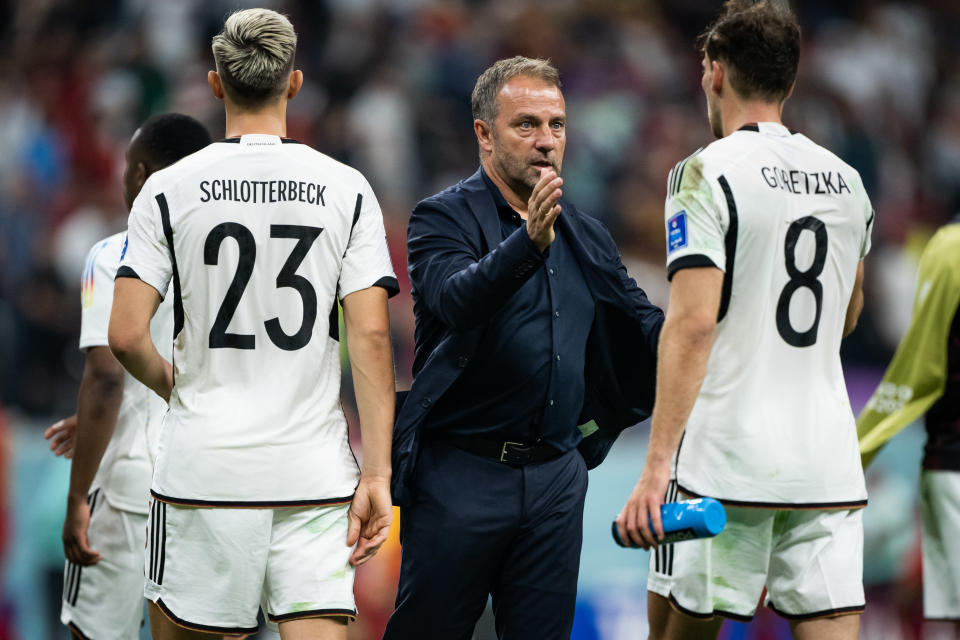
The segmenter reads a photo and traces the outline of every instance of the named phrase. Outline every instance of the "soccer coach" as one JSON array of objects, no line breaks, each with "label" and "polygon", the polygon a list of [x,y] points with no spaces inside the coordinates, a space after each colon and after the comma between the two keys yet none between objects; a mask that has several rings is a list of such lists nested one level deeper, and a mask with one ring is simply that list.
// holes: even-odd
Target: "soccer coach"
[{"label": "soccer coach", "polygon": [[[416,320],[414,382],[397,419],[394,435],[393,496],[401,511],[402,564],[396,607],[384,639],[468,639],[491,593],[499,638],[568,639],[572,627],[582,536],[582,519],[588,468],[598,465],[621,430],[645,418],[652,407],[657,343],[663,316],[626,272],[609,231],[562,198],[560,173],[565,143],[566,113],[557,69],[545,60],[516,57],[496,62],[479,77],[472,95],[474,126],[480,149],[481,168],[472,176],[416,205],[408,226],[408,261]],[[584,438],[578,426],[592,420],[598,428]]]}]

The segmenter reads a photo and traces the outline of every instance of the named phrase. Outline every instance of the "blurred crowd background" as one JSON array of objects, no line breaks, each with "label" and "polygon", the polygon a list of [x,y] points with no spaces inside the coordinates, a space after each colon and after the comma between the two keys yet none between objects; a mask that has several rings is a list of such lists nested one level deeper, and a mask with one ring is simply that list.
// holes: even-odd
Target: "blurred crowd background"
[{"label": "blurred crowd background", "polygon": [[[496,58],[521,54],[550,58],[561,70],[569,120],[564,195],[611,228],[631,273],[655,303],[667,304],[663,219],[666,176],[673,164],[710,141],[694,39],[718,11],[720,0],[456,0],[311,0],[253,3],[218,0],[0,0],[0,360],[0,640],[68,638],[58,619],[63,558],[59,540],[70,464],[50,455],[40,434],[49,423],[74,411],[83,358],[78,350],[80,270],[92,243],[126,226],[120,182],[125,146],[139,123],[156,112],[179,111],[201,119],[217,140],[224,133],[223,109],[206,88],[210,40],[233,8],[260,5],[287,12],[300,35],[296,65],[306,74],[304,89],[290,105],[288,134],[364,171],[379,196],[402,293],[390,303],[400,388],[410,385],[413,324],[405,257],[405,225],[414,202],[474,172],[478,161],[468,99],[477,75]],[[783,114],[787,125],[833,150],[860,171],[877,213],[872,252],[866,262],[866,306],[858,329],[845,343],[843,355],[853,407],[858,411],[877,382],[909,320],[917,257],[930,233],[960,211],[960,2],[941,0],[895,3],[876,0],[806,0],[794,3],[805,33],[798,85]],[[890,445],[870,473],[871,503],[866,512],[868,605],[863,638],[937,637],[938,629],[921,624],[916,497],[922,430],[913,426]],[[613,640],[644,639],[646,553],[619,549],[609,540],[609,525],[639,474],[647,435],[643,425],[624,436],[605,465],[591,473],[575,639]],[[353,640],[378,638],[393,603],[400,548],[394,541],[357,579],[360,620],[350,628]],[[785,623],[763,612],[752,625],[727,624],[724,638],[788,638]],[[345,407],[355,423],[347,376]],[[476,638],[492,637],[481,627]]]}]

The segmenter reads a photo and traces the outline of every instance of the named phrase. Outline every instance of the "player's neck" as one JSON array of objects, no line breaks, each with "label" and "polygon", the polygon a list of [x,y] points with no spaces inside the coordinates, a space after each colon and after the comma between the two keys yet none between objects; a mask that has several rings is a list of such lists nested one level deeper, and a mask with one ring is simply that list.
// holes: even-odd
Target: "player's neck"
[{"label": "player's neck", "polygon": [[739,102],[731,101],[726,107],[723,114],[723,132],[724,138],[747,124],[765,122],[770,122],[782,125],[782,104],[778,104],[762,102]]},{"label": "player's neck", "polygon": [[240,137],[247,134],[256,134],[273,135],[285,138],[287,134],[286,119],[286,101],[281,101],[274,105],[254,111],[240,109],[232,105],[226,105],[226,138]]}]

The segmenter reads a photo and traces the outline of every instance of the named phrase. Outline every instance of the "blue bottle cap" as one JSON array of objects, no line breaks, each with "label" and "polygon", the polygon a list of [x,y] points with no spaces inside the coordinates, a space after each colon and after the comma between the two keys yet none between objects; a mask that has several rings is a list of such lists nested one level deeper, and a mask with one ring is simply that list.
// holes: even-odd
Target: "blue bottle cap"
[{"label": "blue bottle cap", "polygon": [[702,507],[703,519],[703,525],[711,535],[717,535],[724,529],[726,522],[726,513],[721,503],[714,499],[704,499]]}]

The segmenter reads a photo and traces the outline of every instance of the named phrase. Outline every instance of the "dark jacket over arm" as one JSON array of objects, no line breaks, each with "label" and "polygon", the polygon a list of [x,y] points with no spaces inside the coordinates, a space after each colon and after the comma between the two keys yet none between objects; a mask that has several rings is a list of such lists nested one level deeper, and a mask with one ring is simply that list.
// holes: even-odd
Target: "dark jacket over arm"
[{"label": "dark jacket over arm", "polygon": [[450,329],[460,331],[474,327],[487,321],[509,300],[544,262],[543,256],[530,239],[524,226],[485,253],[481,237],[468,238],[462,220],[450,212],[441,199],[430,199],[418,204],[411,216],[408,228],[408,260],[411,284],[431,312]]},{"label": "dark jacket over arm", "polygon": [[[523,227],[502,241],[494,200],[479,173],[418,204],[408,226],[408,262],[416,320],[416,354],[411,392],[399,396],[394,438],[392,487],[395,504],[402,505],[408,499],[408,485],[416,460],[422,423],[435,402],[446,392],[475,353],[488,321],[544,262]],[[579,448],[590,468],[600,463],[621,430],[648,417],[653,405],[657,343],[664,316],[627,274],[611,235],[601,223],[580,213],[569,203],[561,200],[562,212],[557,224],[564,226],[570,245],[596,303],[596,313],[587,346],[585,369],[586,392],[580,422],[596,421],[599,430],[585,438]]]}]

